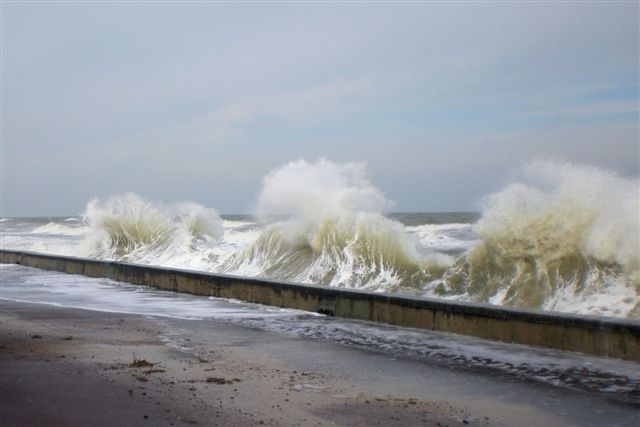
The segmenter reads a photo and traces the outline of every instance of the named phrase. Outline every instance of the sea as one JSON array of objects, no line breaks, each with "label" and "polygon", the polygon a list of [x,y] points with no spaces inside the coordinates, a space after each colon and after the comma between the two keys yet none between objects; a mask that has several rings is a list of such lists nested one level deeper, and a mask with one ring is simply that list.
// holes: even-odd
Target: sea
[{"label": "sea", "polygon": [[521,178],[485,198],[479,212],[437,212],[387,213],[390,204],[381,191],[367,180],[361,164],[337,164],[324,160],[314,163],[295,161],[266,175],[253,215],[220,215],[214,208],[191,202],[155,202],[133,193],[118,194],[103,200],[89,200],[83,213],[71,217],[0,218],[0,247],[5,248],[249,276],[343,288],[572,313],[640,319],[640,185],[637,179],[625,179],[611,172],[585,166],[547,162],[532,164]]},{"label": "sea", "polygon": [[[362,163],[337,164],[324,160],[313,163],[300,160],[274,170],[265,177],[252,214],[227,215],[201,203],[154,201],[130,192],[88,201],[83,212],[71,216],[26,218],[6,217],[0,219],[0,248],[257,277],[335,287],[603,317],[640,320],[640,183],[596,167],[553,162],[534,162],[502,190],[485,196],[477,212],[424,212],[394,213],[386,196],[367,179]],[[640,404],[640,370],[634,362],[611,361],[541,349],[535,349],[419,331],[327,318],[309,313],[252,308],[237,301],[216,301],[188,296],[178,296],[100,279],[80,279],[88,288],[58,273],[45,273],[19,266],[2,266],[3,287],[0,298],[101,310],[198,319],[214,316],[277,332],[326,339],[408,355],[457,362],[557,384],[615,394]]]}]

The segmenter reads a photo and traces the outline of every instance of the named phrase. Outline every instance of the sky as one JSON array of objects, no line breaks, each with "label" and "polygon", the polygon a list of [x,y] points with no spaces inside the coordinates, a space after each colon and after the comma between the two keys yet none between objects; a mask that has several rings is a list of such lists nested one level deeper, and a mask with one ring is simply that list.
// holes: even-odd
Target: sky
[{"label": "sky", "polygon": [[161,2],[1,2],[1,216],[49,216],[81,214],[90,200],[131,191],[148,200],[170,202],[193,201],[225,213],[250,213],[268,172],[300,158],[312,162],[323,158],[336,163],[365,162],[369,180],[393,202],[395,211],[476,211],[481,198],[504,187],[519,168],[536,159],[592,165],[634,180],[640,174],[639,85],[639,2],[267,2],[261,3]]}]

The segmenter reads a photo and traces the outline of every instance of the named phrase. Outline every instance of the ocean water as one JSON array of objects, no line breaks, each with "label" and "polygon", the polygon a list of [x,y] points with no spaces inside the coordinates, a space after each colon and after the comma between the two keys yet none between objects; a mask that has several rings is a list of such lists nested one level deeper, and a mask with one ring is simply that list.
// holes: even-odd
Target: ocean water
[{"label": "ocean water", "polygon": [[297,160],[273,171],[266,176],[253,215],[221,215],[213,208],[194,203],[159,203],[131,193],[116,195],[104,200],[90,200],[81,215],[58,218],[1,218],[0,223],[0,247],[5,248],[269,278],[334,287],[359,289],[600,316],[640,318],[640,183],[594,167],[551,162],[532,162],[501,191],[486,196],[478,213],[390,213],[392,205],[379,189],[368,180],[362,163],[338,164],[323,160],[313,163]]}]

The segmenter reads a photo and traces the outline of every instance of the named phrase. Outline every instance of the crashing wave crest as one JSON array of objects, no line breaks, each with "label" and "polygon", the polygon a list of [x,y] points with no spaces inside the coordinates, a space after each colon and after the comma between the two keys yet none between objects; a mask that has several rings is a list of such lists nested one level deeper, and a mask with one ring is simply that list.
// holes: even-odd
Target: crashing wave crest
[{"label": "crashing wave crest", "polygon": [[422,285],[442,272],[450,259],[446,255],[420,254],[416,248],[417,242],[412,240],[404,231],[402,225],[376,214],[366,213],[356,213],[340,217],[326,217],[318,223],[308,223],[304,227],[293,220],[272,225],[249,247],[230,259],[229,263],[224,267],[225,271],[244,274],[252,272],[263,277],[318,284],[329,286],[391,292],[420,293]]},{"label": "crashing wave crest", "polygon": [[595,314],[609,313],[640,317],[640,248],[638,183],[595,168],[550,162],[536,162],[527,168],[522,182],[512,184],[503,191],[489,196],[485,201],[483,216],[474,229],[481,241],[474,247],[449,270],[433,292],[442,295],[458,295],[470,300],[499,304],[570,311],[575,309],[575,302],[592,303],[591,311]]},{"label": "crashing wave crest", "polygon": [[446,255],[426,254],[418,251],[419,242],[409,235],[402,224],[383,217],[382,210],[392,204],[366,178],[363,163],[336,164],[325,160],[312,163],[301,160],[281,167],[265,177],[257,208],[262,215],[283,214],[291,215],[288,220],[269,226],[252,245],[231,258],[223,271],[332,286],[383,291],[396,291],[400,289],[406,292],[417,293],[423,283],[431,279],[435,272],[451,261]]},{"label": "crashing wave crest", "polygon": [[90,201],[83,216],[83,220],[91,229],[84,246],[89,255],[99,258],[137,262],[162,263],[172,265],[171,260],[186,251],[194,252],[200,245],[220,240],[223,235],[222,221],[216,211],[193,203],[177,204],[165,207],[145,200],[132,193],[114,196],[103,203],[96,199]]},{"label": "crashing wave crest", "polygon": [[[626,179],[600,169],[553,162],[533,162],[515,183],[485,199],[481,219],[473,226],[462,227],[465,239],[450,238],[444,246],[440,232],[429,225],[408,227],[383,215],[392,204],[367,180],[363,163],[338,164],[323,160],[311,164],[300,159],[275,170],[265,176],[256,211],[266,218],[279,217],[281,221],[260,226],[250,223],[228,228],[223,240],[223,223],[216,212],[196,204],[161,204],[149,202],[131,193],[113,197],[103,203],[95,199],[88,204],[84,217],[88,230],[81,255],[156,265],[189,268],[381,292],[397,292],[459,300],[561,311],[640,318],[640,214],[638,181]],[[51,225],[38,231],[53,231]]]}]

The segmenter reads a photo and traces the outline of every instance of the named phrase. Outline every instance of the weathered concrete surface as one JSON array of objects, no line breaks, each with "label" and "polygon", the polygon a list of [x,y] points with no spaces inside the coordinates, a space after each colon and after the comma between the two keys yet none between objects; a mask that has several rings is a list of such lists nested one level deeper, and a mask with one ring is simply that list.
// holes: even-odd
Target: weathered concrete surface
[{"label": "weathered concrete surface", "polygon": [[250,302],[322,313],[341,317],[381,322],[396,325],[450,332],[513,343],[540,346],[640,362],[640,322],[626,319],[601,318],[519,309],[409,297],[399,295],[374,293],[193,271],[16,251],[0,250],[0,262],[95,277],[104,277],[119,281],[150,286],[162,289],[199,295],[232,298]]}]

